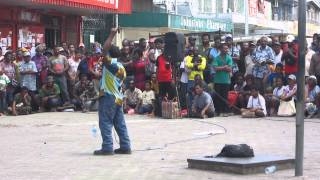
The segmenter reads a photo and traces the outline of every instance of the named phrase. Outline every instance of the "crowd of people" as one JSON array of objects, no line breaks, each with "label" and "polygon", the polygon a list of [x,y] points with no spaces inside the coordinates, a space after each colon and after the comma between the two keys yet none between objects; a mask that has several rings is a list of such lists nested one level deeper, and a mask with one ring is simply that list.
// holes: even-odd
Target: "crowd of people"
[{"label": "crowd of people", "polygon": [[[296,78],[298,70],[298,60],[299,42],[294,39],[281,41],[276,37],[262,37],[258,42],[251,42],[234,43],[232,35],[226,35],[223,39],[219,36],[212,37],[208,34],[202,34],[199,41],[194,37],[186,38],[185,58],[180,60],[178,64],[169,61],[164,52],[166,44],[163,38],[139,39],[138,44],[124,38],[121,49],[113,45],[107,54],[100,44],[96,43],[88,49],[82,43],[78,46],[64,42],[50,50],[43,44],[38,44],[33,53],[28,49],[22,48],[15,51],[7,51],[3,56],[0,50],[0,115],[23,115],[40,112],[71,111],[97,111],[99,104],[99,96],[104,58],[112,57],[122,64],[126,71],[126,76],[121,90],[124,95],[123,104],[123,112],[130,114],[139,114],[155,116],[162,116],[161,105],[162,101],[179,102],[181,115],[202,118],[217,116],[225,117],[234,114],[240,114],[244,117],[259,117],[283,115],[286,107],[281,107],[282,104],[295,103],[297,88]],[[311,45],[306,50],[306,83],[305,87],[306,117],[317,117],[320,104],[320,35],[315,34]]]}]

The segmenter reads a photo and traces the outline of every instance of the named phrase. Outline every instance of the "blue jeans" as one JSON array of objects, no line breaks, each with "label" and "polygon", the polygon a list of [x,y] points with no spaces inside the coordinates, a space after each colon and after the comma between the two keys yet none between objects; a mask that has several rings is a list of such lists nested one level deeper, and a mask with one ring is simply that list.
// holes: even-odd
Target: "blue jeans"
[{"label": "blue jeans", "polygon": [[187,104],[188,112],[191,112],[191,109],[193,101],[193,92],[194,84],[195,84],[194,80],[189,80],[187,86],[187,93],[188,91],[187,96]]},{"label": "blue jeans", "polygon": [[139,107],[138,112],[139,114],[152,113],[153,109],[153,105],[149,104],[145,105],[143,105]]},{"label": "blue jeans", "polygon": [[120,148],[124,150],[128,150],[131,149],[130,145],[130,141],[126,125],[124,118],[123,108],[115,103],[115,97],[111,95],[107,94],[103,95],[105,96],[100,97],[99,102],[99,125],[101,133],[102,139],[103,139],[102,148],[103,151],[113,151],[113,146],[112,129],[114,125],[114,127],[119,137],[120,143]]}]

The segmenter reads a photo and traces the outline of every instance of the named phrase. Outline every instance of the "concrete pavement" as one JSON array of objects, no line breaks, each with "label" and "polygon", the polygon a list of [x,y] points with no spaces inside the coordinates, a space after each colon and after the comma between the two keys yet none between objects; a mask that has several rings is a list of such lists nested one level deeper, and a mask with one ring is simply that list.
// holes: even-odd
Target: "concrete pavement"
[{"label": "concrete pavement", "polygon": [[[228,133],[205,137],[205,132],[221,133],[225,130],[221,127],[188,119],[171,120],[155,119],[144,116],[126,116],[129,132],[132,142],[132,147],[134,151],[132,155],[117,155],[105,157],[96,157],[91,154],[94,150],[100,148],[101,143],[100,134],[95,139],[91,133],[92,126],[97,124],[97,113],[88,114],[78,113],[42,113],[27,116],[13,117],[0,117],[0,179],[8,180],[17,179],[25,180],[42,179],[66,180],[71,179],[88,180],[86,179],[131,180],[168,180],[190,180],[225,179],[229,180],[238,179],[319,179],[320,169],[320,146],[318,142],[320,138],[320,120],[313,120],[305,123],[305,177],[293,178],[294,170],[278,171],[274,174],[269,175],[261,174],[247,176],[187,169],[187,158],[194,156],[209,155],[217,154],[225,144],[233,144],[246,143],[254,148],[255,154],[270,154],[294,157],[295,147],[295,124],[293,118],[251,119],[244,119],[235,116],[226,118],[213,118],[204,121],[224,126]],[[115,148],[119,147],[115,142]]]}]

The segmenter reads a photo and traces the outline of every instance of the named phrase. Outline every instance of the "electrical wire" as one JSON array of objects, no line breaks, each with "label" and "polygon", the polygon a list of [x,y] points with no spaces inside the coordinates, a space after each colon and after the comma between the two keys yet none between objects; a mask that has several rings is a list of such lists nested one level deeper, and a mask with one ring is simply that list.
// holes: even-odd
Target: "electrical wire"
[{"label": "electrical wire", "polygon": [[[162,150],[166,148],[170,145],[173,145],[187,143],[189,142],[201,140],[210,138],[217,135],[225,134],[227,133],[227,129],[223,126],[218,124],[205,121],[198,120],[194,119],[189,119],[189,120],[200,123],[207,124],[218,127],[223,129],[224,132],[222,133],[210,133],[206,135],[208,136],[202,137],[197,137],[185,139],[175,141],[171,142],[165,143],[164,144],[160,146],[156,146],[152,147],[152,146],[142,149],[137,149],[132,151],[137,152],[149,151],[156,150]],[[119,142],[117,138],[115,130],[113,130],[113,132],[115,140],[116,143],[119,144]]]}]

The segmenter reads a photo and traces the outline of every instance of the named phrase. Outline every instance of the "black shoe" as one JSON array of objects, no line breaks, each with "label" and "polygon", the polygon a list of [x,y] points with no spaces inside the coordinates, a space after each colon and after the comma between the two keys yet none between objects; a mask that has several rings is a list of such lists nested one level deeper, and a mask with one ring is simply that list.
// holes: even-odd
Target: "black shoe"
[{"label": "black shoe", "polygon": [[93,154],[99,156],[99,155],[103,156],[112,155],[114,154],[113,151],[106,151],[100,150],[96,150],[96,152],[95,150]]},{"label": "black shoe", "polygon": [[126,150],[122,149],[118,148],[120,149],[115,149],[114,152],[116,154],[131,154],[131,152],[132,154],[131,149]]}]

